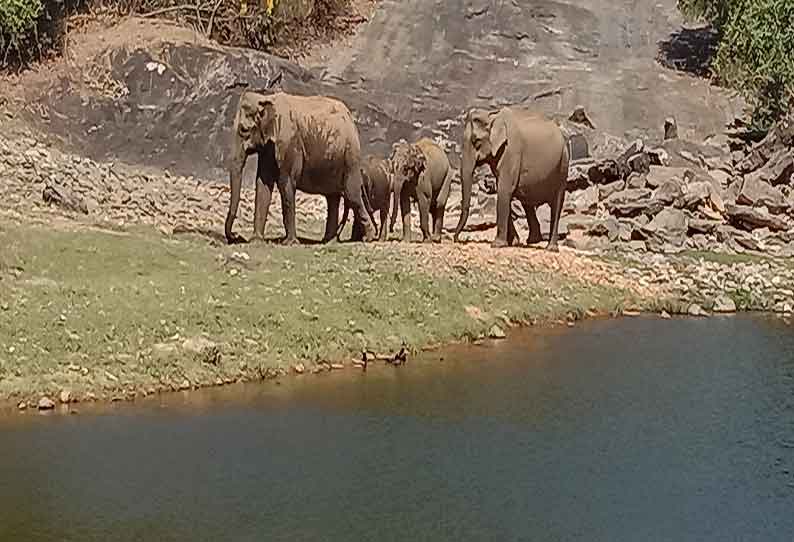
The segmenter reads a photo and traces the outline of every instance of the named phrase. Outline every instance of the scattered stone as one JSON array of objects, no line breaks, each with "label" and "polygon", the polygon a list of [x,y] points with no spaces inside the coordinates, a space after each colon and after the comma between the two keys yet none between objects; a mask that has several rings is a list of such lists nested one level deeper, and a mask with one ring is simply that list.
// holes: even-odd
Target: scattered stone
[{"label": "scattered stone", "polygon": [[344,364],[340,363],[333,363],[329,365],[332,370],[341,370],[345,368]]},{"label": "scattered stone", "polygon": [[20,401],[17,406],[18,410],[23,411],[27,409],[28,407],[28,405],[26,401]]},{"label": "scattered stone", "polygon": [[506,334],[504,330],[500,327],[495,324],[489,329],[489,337],[493,339],[502,339],[506,338]]},{"label": "scattered stone", "polygon": [[193,354],[195,360],[201,363],[212,365],[218,365],[221,360],[221,352],[218,345],[202,336],[195,337],[186,339],[182,344],[182,349]]},{"label": "scattered stone", "polygon": [[671,317],[671,316],[667,311],[663,310],[660,315],[661,318],[664,319],[670,319]]},{"label": "scattered stone", "polygon": [[607,199],[611,195],[617,192],[623,191],[626,187],[626,182],[622,180],[618,180],[611,183],[600,185],[598,187],[598,194],[600,199]]},{"label": "scattered stone", "polygon": [[56,405],[54,401],[46,396],[42,396],[39,400],[37,405],[39,410],[50,410],[54,409]]},{"label": "scattered stone", "polygon": [[305,373],[306,369],[304,364],[300,362],[293,366],[293,370],[296,374],[300,375]]},{"label": "scattered stone", "polygon": [[704,310],[698,303],[693,303],[688,306],[687,310],[687,314],[691,316],[700,317],[705,317],[709,316],[707,311]]},{"label": "scattered stone", "polygon": [[785,211],[789,206],[783,193],[778,189],[767,182],[762,180],[757,176],[748,175],[744,180],[736,197],[736,203],[741,205],[758,206],[765,206],[773,212],[778,213]]},{"label": "scattered stone", "polygon": [[646,241],[658,247],[666,243],[670,244],[677,247],[683,246],[688,230],[688,219],[685,213],[677,209],[665,208],[656,215],[650,223],[640,229],[647,237]]},{"label": "scattered stone", "polygon": [[667,117],[664,122],[664,140],[678,139],[677,121],[672,117]]},{"label": "scattered stone", "polygon": [[716,313],[731,313],[736,312],[737,308],[734,300],[725,294],[721,294],[715,299],[712,311]]},{"label": "scattered stone", "polygon": [[63,209],[84,214],[88,214],[88,208],[84,199],[73,193],[70,189],[51,182],[45,185],[42,194],[43,201],[47,204],[55,205]]},{"label": "scattered stone", "polygon": [[575,123],[584,125],[592,129],[596,129],[592,122],[589,118],[586,112],[584,107],[581,105],[577,105],[572,113],[569,117],[568,120]]},{"label": "scattered stone", "polygon": [[60,391],[59,396],[60,403],[65,404],[71,403],[73,398],[72,397],[71,392],[65,389]]},{"label": "scattered stone", "polygon": [[621,311],[623,316],[631,317],[635,317],[640,316],[641,313],[638,311],[625,309]]}]

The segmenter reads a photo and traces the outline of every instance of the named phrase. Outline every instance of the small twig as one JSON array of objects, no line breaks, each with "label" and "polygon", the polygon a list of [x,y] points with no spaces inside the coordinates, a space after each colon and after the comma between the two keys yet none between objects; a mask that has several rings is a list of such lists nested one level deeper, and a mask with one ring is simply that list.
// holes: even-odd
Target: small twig
[{"label": "small twig", "polygon": [[552,89],[546,90],[538,93],[531,97],[534,100],[536,100],[547,97],[560,94],[566,89],[570,88],[570,84],[565,86],[557,87]]}]

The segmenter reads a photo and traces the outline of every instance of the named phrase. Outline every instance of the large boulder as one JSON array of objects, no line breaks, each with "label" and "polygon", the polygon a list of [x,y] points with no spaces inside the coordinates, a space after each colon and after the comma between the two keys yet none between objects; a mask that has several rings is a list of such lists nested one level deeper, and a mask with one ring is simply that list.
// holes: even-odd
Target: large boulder
[{"label": "large boulder", "polygon": [[648,247],[652,250],[657,250],[662,248],[664,244],[669,244],[676,247],[681,247],[685,243],[688,230],[688,217],[682,210],[666,208],[662,210],[646,225],[641,228],[641,232],[646,236]]},{"label": "large boulder", "polygon": [[725,205],[722,198],[714,187],[709,182],[704,181],[688,184],[683,186],[683,194],[676,199],[675,206],[680,209],[696,210],[700,210],[711,216],[717,217],[721,214],[725,212]]},{"label": "large boulder", "polygon": [[789,206],[783,193],[777,188],[762,179],[757,175],[750,175],[746,176],[738,193],[736,199],[736,203],[741,205],[758,206],[765,206],[775,213],[785,211]]},{"label": "large boulder", "polygon": [[738,227],[751,231],[760,228],[768,228],[773,231],[786,231],[790,228],[788,222],[780,216],[775,216],[770,213],[763,207],[756,208],[742,205],[729,205],[725,208],[730,222]]},{"label": "large boulder", "polygon": [[599,194],[599,199],[605,199],[616,192],[623,191],[626,187],[626,182],[622,180],[618,180],[611,183],[606,184],[598,186]]},{"label": "large boulder", "polygon": [[599,199],[599,186],[592,185],[585,189],[570,193],[566,198],[565,206],[570,208],[577,213],[591,213],[597,210]]},{"label": "large boulder", "polygon": [[683,181],[685,173],[689,168],[679,167],[651,166],[646,178],[647,185],[652,188],[658,188],[667,181],[674,180]]},{"label": "large boulder", "polygon": [[664,205],[671,205],[684,194],[683,187],[683,182],[674,177],[666,181],[654,191],[653,198]]},{"label": "large boulder", "polygon": [[650,200],[651,191],[647,189],[626,189],[612,194],[603,202],[610,214],[620,217],[632,217],[644,213],[653,202]]}]

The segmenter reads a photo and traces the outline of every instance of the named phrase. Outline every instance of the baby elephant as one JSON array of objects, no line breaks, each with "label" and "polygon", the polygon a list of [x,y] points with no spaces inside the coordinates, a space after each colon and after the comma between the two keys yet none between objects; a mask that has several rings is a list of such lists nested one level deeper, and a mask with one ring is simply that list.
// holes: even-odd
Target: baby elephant
[{"label": "baby elephant", "polygon": [[[371,155],[364,158],[361,163],[363,200],[371,219],[375,224],[375,214],[380,213],[380,223],[376,225],[379,241],[387,241],[387,223],[390,209],[392,186],[392,177],[388,161]],[[337,240],[349,216],[350,207],[346,199],[343,216],[337,234]],[[354,230],[354,239],[357,234]]]},{"label": "baby elephant", "polygon": [[[443,220],[451,182],[450,165],[446,153],[434,142],[426,137],[413,144],[402,142],[396,144],[391,159],[394,176],[394,187],[395,212],[392,218],[392,226],[396,218],[396,210],[400,208],[403,224],[402,241],[411,241],[410,226],[410,207],[412,199],[416,200],[419,207],[420,225],[424,242],[440,242],[443,229]],[[433,231],[431,236],[428,217],[432,214],[433,220]]]}]

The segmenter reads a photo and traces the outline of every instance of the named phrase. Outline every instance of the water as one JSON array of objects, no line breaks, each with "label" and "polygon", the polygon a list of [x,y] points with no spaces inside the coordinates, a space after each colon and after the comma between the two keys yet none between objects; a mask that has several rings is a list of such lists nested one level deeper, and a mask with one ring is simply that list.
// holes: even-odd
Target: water
[{"label": "water", "polygon": [[794,330],[776,319],[737,318],[663,321],[640,319],[586,323],[575,328],[529,333],[495,346],[445,351],[445,360],[413,361],[405,368],[379,368],[364,374],[350,372],[181,396],[67,416],[24,415],[0,418],[0,540],[49,541],[217,540],[232,541],[520,541],[793,540],[794,520]]}]

